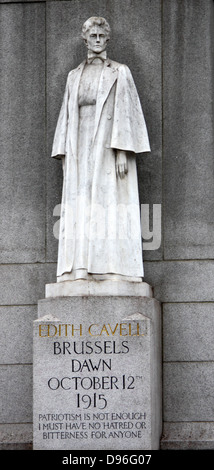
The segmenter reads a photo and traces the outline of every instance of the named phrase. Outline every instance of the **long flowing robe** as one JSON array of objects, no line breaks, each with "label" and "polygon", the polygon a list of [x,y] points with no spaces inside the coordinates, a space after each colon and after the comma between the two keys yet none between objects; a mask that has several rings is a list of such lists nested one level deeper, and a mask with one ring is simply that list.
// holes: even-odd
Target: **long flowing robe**
[{"label": "long flowing robe", "polygon": [[[136,166],[136,154],[150,151],[148,135],[144,117],[136,88],[129,67],[108,59],[104,63],[99,81],[94,111],[93,126],[88,130],[91,134],[90,157],[93,162],[93,172],[88,177],[90,181],[90,192],[80,191],[81,183],[79,176],[80,170],[84,164],[84,148],[84,138],[80,138],[81,120],[81,108],[79,108],[78,95],[81,77],[86,63],[86,60],[68,74],[64,97],[56,128],[51,156],[57,158],[65,156],[59,239],[57,276],[61,276],[65,273],[70,273],[75,269],[86,269],[89,274],[102,274],[111,273],[131,277],[143,277],[141,231],[138,188]],[[116,175],[115,165],[116,149],[126,151],[128,163],[128,174],[122,179]],[[87,246],[87,258],[83,266],[78,265],[79,240],[82,236],[80,224],[77,222],[85,218],[84,227],[88,229],[83,241]]]}]

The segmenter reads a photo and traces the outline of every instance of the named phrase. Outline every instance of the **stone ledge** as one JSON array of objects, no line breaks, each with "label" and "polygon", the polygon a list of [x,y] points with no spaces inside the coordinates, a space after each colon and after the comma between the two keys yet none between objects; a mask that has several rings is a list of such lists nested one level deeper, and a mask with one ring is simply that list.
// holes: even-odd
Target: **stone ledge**
[{"label": "stone ledge", "polygon": [[32,429],[32,423],[23,423],[19,424],[16,423],[12,424],[0,424],[0,450],[32,450],[32,440],[33,436]]},{"label": "stone ledge", "polygon": [[167,422],[163,424],[163,432],[161,442],[161,450],[214,450],[214,422],[175,422],[173,423]]},{"label": "stone ledge", "polygon": [[76,281],[66,281],[50,284],[46,284],[46,290],[45,294],[46,298],[60,297],[81,296],[130,296],[153,297],[153,292],[151,286],[144,282],[113,281],[108,280],[100,281],[74,280]]}]

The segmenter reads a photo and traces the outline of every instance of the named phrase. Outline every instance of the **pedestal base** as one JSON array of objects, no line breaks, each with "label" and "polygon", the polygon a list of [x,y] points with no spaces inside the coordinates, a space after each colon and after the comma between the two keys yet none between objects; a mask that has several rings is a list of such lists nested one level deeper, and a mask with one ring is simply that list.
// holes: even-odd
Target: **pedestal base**
[{"label": "pedestal base", "polygon": [[78,280],[74,281],[66,281],[59,283],[47,284],[45,290],[45,294],[46,298],[64,297],[71,296],[129,296],[153,297],[152,288],[147,283],[143,282],[135,283],[137,282],[119,281],[109,281],[111,280],[97,281]]},{"label": "pedestal base", "polygon": [[[160,444],[161,426],[161,400],[162,391],[161,376],[161,316],[159,303],[151,296],[145,296],[145,291],[151,295],[152,289],[145,283],[141,283],[141,293],[124,295],[124,290],[121,295],[70,295],[66,297],[52,297],[41,300],[38,305],[40,318],[34,322],[34,449],[85,450],[111,450],[158,449]],[[60,294],[57,290],[59,284],[55,284],[55,293]]]}]

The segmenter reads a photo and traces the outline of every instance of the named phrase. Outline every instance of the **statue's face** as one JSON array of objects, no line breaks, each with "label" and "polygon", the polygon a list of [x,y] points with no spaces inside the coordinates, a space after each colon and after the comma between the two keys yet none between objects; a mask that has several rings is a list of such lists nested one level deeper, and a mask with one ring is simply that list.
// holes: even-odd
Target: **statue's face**
[{"label": "statue's face", "polygon": [[88,32],[86,42],[88,50],[92,51],[97,54],[105,50],[108,42],[107,35],[105,31],[101,26],[96,25],[92,27],[91,27],[89,31]]}]

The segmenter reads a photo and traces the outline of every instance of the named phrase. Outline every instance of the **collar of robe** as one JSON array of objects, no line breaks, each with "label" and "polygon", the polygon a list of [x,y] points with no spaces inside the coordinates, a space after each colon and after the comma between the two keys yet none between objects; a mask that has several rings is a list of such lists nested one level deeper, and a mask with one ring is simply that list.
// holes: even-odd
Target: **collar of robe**
[{"label": "collar of robe", "polygon": [[97,54],[91,51],[88,51],[87,62],[89,64],[90,64],[96,59],[98,59],[103,62],[107,59],[107,54],[106,50],[104,51],[100,52],[102,53]]}]

